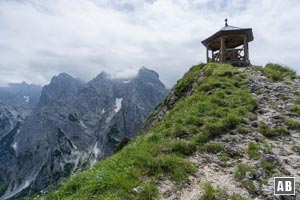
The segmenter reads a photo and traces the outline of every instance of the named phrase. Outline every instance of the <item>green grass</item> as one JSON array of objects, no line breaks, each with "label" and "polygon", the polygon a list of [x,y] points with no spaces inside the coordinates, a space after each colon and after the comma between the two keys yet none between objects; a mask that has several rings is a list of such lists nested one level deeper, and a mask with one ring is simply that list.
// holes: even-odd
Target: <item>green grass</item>
[{"label": "green grass", "polygon": [[288,78],[291,79],[297,78],[296,77],[296,71],[291,69],[291,68],[277,64],[271,63],[269,63],[265,66],[264,71],[265,74],[270,80],[275,81],[282,81]]},{"label": "green grass", "polygon": [[182,155],[188,156],[193,154],[196,150],[197,147],[196,146],[194,143],[187,141],[183,141],[177,140],[179,141],[176,141],[171,144],[172,148],[172,151],[176,153],[178,153]]},{"label": "green grass", "polygon": [[220,154],[220,156],[221,160],[225,162],[229,160],[231,158],[239,158],[243,156],[243,153],[237,150],[234,150],[225,146],[225,143],[219,142],[207,142],[199,147],[199,151],[213,154]]},{"label": "green grass", "polygon": [[158,190],[156,186],[156,183],[153,181],[151,181],[141,186],[140,191],[139,193],[138,191],[138,194],[137,199],[140,200],[150,200],[155,199],[158,195]]},{"label": "green grass", "polygon": [[[267,177],[271,177],[273,175],[277,165],[275,161],[268,161],[263,158],[260,152],[262,150],[269,154],[272,154],[272,151],[265,141],[261,141],[259,144],[257,143],[250,142],[248,145],[248,151],[247,149],[248,154],[251,159],[259,160],[261,164],[261,167],[265,173]],[[258,166],[254,167],[249,165],[242,164],[238,164],[236,167],[234,175],[236,181],[237,181],[241,182],[243,187],[247,189],[251,194],[256,194],[256,189],[253,182],[254,180],[259,181],[260,184],[265,183],[263,182],[267,180],[265,179],[257,179],[257,177],[256,173],[259,168]],[[250,174],[250,177],[246,177],[247,173]]]},{"label": "green grass", "polygon": [[247,199],[243,197],[238,194],[229,195],[223,190],[222,189],[213,187],[212,183],[206,182],[202,185],[202,193],[203,193],[200,199],[198,200],[245,200]]},{"label": "green grass", "polygon": [[261,163],[262,161],[262,166],[264,170],[267,174],[269,176],[271,176],[273,174],[273,170],[276,168],[276,164],[275,162],[262,160]]},{"label": "green grass", "polygon": [[300,105],[294,105],[291,109],[292,112],[298,115],[300,115]]},{"label": "green grass", "polygon": [[[296,105],[300,105],[300,98],[299,98],[295,100],[294,103]],[[298,93],[298,95],[299,95],[299,94]]]},{"label": "green grass", "polygon": [[241,134],[247,134],[251,132],[251,130],[252,129],[241,126],[238,126],[237,129],[238,133]]},{"label": "green grass", "polygon": [[[55,200],[62,199],[66,200],[77,199],[85,200],[94,199],[105,199],[112,200],[120,199],[124,200],[145,199],[157,199],[157,181],[163,179],[172,179],[178,186],[191,174],[196,172],[196,168],[186,157],[192,155],[195,151],[203,146],[212,139],[226,133],[243,125],[244,121],[256,107],[256,102],[252,97],[247,87],[247,81],[244,74],[229,65],[211,63],[206,65],[198,65],[191,68],[175,86],[176,95],[180,97],[171,110],[167,112],[162,120],[156,123],[145,132],[141,132],[138,137],[132,140],[124,147],[114,155],[100,162],[90,169],[72,176],[60,184],[56,190],[51,192],[43,199],[50,200]],[[223,159],[226,160],[229,154],[223,153]],[[188,96],[184,94],[191,90],[194,92]],[[138,188],[137,192],[133,192],[133,188]],[[156,110],[152,117],[159,112]],[[146,195],[151,192],[151,197]],[[235,155],[239,155],[238,151]]]},{"label": "green grass", "polygon": [[251,174],[251,176],[255,177],[256,171],[257,170],[253,167],[248,165],[242,164],[238,164],[235,171],[234,176],[234,177],[236,181],[240,181],[242,183],[243,187],[247,189],[251,194],[255,193],[255,187],[253,183],[253,180],[246,179],[246,174],[249,173]]},{"label": "green grass", "polygon": [[258,71],[262,71],[263,72],[264,71],[264,67],[262,66],[252,66],[251,68]]},{"label": "green grass", "polygon": [[248,145],[247,151],[249,158],[257,160],[262,158],[262,154],[261,153],[262,151],[268,153],[268,154],[272,154],[272,152],[271,148],[267,145],[265,141],[260,141],[259,143],[249,142]]},{"label": "green grass", "polygon": [[300,145],[298,144],[293,144],[293,147],[292,145],[291,150],[299,154],[300,154]]},{"label": "green grass", "polygon": [[286,120],[285,118],[285,123],[289,129],[296,130],[298,130],[299,132],[300,128],[300,121],[298,120],[296,120],[288,118]]},{"label": "green grass", "polygon": [[243,181],[246,177],[246,173],[248,172],[254,175],[255,175],[255,168],[254,168],[251,166],[243,164],[238,164],[235,171],[234,176],[237,181]]},{"label": "green grass", "polygon": [[248,146],[247,152],[248,154],[251,159],[257,159],[261,157],[261,155],[260,150],[262,149],[260,144],[255,143],[251,142],[250,143],[249,141]]},{"label": "green grass", "polygon": [[210,183],[207,182],[203,184],[202,189],[203,194],[202,195],[200,199],[201,200],[217,200],[228,199],[228,196],[225,191],[218,188],[214,188]]},{"label": "green grass", "polygon": [[270,138],[283,135],[289,135],[289,131],[285,128],[284,127],[270,128],[264,123],[262,123],[264,122],[260,123],[259,127],[260,133],[261,133],[265,136],[269,138]]},{"label": "green grass", "polygon": [[175,94],[179,97],[183,96],[184,93],[193,87],[193,83],[196,82],[197,78],[200,75],[199,72],[205,65],[206,64],[200,64],[192,67],[191,68],[183,77],[183,78],[178,81],[174,87],[175,91]]}]

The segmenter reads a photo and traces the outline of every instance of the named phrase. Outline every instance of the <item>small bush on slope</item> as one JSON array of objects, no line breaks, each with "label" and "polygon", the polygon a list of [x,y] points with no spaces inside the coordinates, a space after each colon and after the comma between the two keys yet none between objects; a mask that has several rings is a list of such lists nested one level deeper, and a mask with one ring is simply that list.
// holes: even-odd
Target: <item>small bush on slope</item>
[{"label": "small bush on slope", "polygon": [[241,196],[237,194],[229,195],[223,190],[219,188],[215,188],[209,183],[207,182],[202,185],[202,191],[203,193],[200,199],[198,200],[246,200],[246,198],[244,198]]},{"label": "small bush on slope", "polygon": [[[187,178],[190,173],[194,173],[197,169],[184,157],[192,154],[197,150],[197,146],[201,146],[211,139],[225,133],[239,126],[249,114],[256,107],[256,103],[252,98],[247,88],[245,76],[233,67],[226,65],[211,63],[211,64],[195,66],[186,74],[183,79],[188,79],[179,81],[174,87],[180,93],[185,90],[185,87],[190,87],[193,92],[190,96],[183,96],[165,116],[162,121],[156,123],[146,132],[142,133],[134,140],[117,153],[109,158],[105,159],[89,170],[76,174],[61,184],[57,191],[50,193],[46,200],[56,200],[60,199],[69,200],[78,199],[82,200],[97,199],[138,199],[144,196],[143,191],[150,191],[152,195],[149,199],[157,199],[156,182],[160,179],[165,178],[169,178],[173,180],[178,184]],[[148,182],[151,185],[144,185]]]},{"label": "small bush on slope", "polygon": [[264,71],[266,76],[273,81],[281,81],[285,79],[286,78],[296,78],[296,71],[293,70],[289,68],[278,64],[269,63],[265,66]]},{"label": "small bush on slope", "polygon": [[272,128],[268,127],[265,123],[261,122],[259,126],[259,129],[260,133],[261,133],[266,137],[272,138],[273,137],[284,135],[288,135],[290,134],[288,130],[286,128],[282,127]]},{"label": "small bush on slope", "polygon": [[300,121],[298,120],[296,120],[288,118],[286,119],[285,120],[285,124],[289,127],[287,128],[294,130],[298,130],[299,132],[300,128]]},{"label": "small bush on slope", "polygon": [[247,152],[250,159],[255,159],[253,160],[261,159],[262,154],[260,153],[263,151],[267,153],[272,154],[272,152],[271,148],[267,145],[265,141],[263,140],[258,143],[250,142],[248,143],[248,147]]}]

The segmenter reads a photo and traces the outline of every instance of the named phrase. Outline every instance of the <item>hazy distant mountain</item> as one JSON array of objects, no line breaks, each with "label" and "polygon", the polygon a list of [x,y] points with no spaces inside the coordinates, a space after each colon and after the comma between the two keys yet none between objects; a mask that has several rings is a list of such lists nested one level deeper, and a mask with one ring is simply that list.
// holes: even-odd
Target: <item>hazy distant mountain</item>
[{"label": "hazy distant mountain", "polygon": [[42,87],[38,85],[28,84],[24,82],[20,83],[16,83],[10,84],[6,87],[0,87],[0,139],[6,135],[10,131],[15,127],[17,122],[22,120],[28,116],[36,105],[39,100],[42,88]]},{"label": "hazy distant mountain", "polygon": [[15,124],[15,129],[11,130],[7,138],[0,140],[0,177],[1,181],[0,190],[3,199],[9,198],[22,191],[38,191],[55,182],[61,178],[69,175],[74,171],[92,165],[99,159],[110,155],[116,150],[116,146],[124,139],[134,137],[139,129],[143,120],[163,98],[166,93],[165,87],[160,81],[157,73],[142,67],[136,77],[129,79],[112,79],[104,71],[88,83],[83,83],[64,73],[52,78],[51,82],[43,88],[40,99],[33,111],[22,124]]}]

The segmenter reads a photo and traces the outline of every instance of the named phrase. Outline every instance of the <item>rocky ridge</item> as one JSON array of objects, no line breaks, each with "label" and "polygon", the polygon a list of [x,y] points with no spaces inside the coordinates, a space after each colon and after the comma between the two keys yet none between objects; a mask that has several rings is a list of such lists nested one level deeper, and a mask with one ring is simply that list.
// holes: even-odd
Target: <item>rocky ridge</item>
[{"label": "rocky ridge", "polygon": [[[268,79],[264,74],[263,70],[249,67],[238,69],[247,75],[249,89],[252,95],[257,101],[257,107],[251,120],[248,120],[243,130],[235,130],[214,139],[210,142],[221,143],[223,148],[231,152],[241,152],[245,154],[242,158],[224,160],[221,153],[201,153],[197,152],[188,158],[193,163],[197,166],[198,171],[189,177],[180,189],[172,181],[168,180],[161,181],[159,184],[160,199],[171,200],[200,200],[205,192],[201,187],[208,182],[214,187],[224,191],[229,195],[239,194],[244,199],[272,199],[276,200],[287,199],[300,199],[300,153],[299,149],[300,141],[300,127],[290,127],[287,120],[300,120],[300,116],[297,108],[300,102],[300,79],[289,79],[285,81],[275,82]],[[296,183],[296,196],[275,196],[273,193],[273,176],[290,176],[295,177]],[[272,137],[267,137],[262,134],[262,126],[264,125],[273,130],[282,129],[288,133]],[[257,150],[261,157],[261,160],[249,157],[249,143],[260,146]],[[237,166],[248,166],[248,170],[242,180],[237,180],[235,173],[237,172]],[[264,161],[270,161],[274,165],[264,167]],[[217,196],[213,199],[224,199]]]}]

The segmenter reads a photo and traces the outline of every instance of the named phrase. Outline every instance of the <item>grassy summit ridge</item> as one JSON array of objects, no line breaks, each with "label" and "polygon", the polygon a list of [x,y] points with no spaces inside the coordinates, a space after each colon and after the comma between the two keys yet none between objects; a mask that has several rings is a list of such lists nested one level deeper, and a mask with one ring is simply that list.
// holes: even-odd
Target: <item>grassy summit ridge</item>
[{"label": "grassy summit ridge", "polygon": [[[166,178],[173,180],[180,186],[183,181],[191,174],[196,172],[196,167],[186,159],[189,156],[197,151],[201,151],[207,142],[211,139],[235,129],[242,131],[243,129],[242,125],[246,118],[251,117],[251,112],[256,108],[256,103],[249,92],[247,86],[247,80],[245,74],[229,65],[211,63],[193,66],[173,88],[174,94],[180,97],[171,110],[167,112],[162,120],[155,123],[146,131],[140,133],[138,137],[113,156],[100,162],[92,168],[83,172],[75,174],[61,184],[57,190],[44,197],[45,200],[69,200],[78,199],[82,200],[99,199],[109,199],[113,200],[122,199],[157,199],[158,195],[157,181]],[[185,95],[187,90],[191,91],[189,96]]]}]

